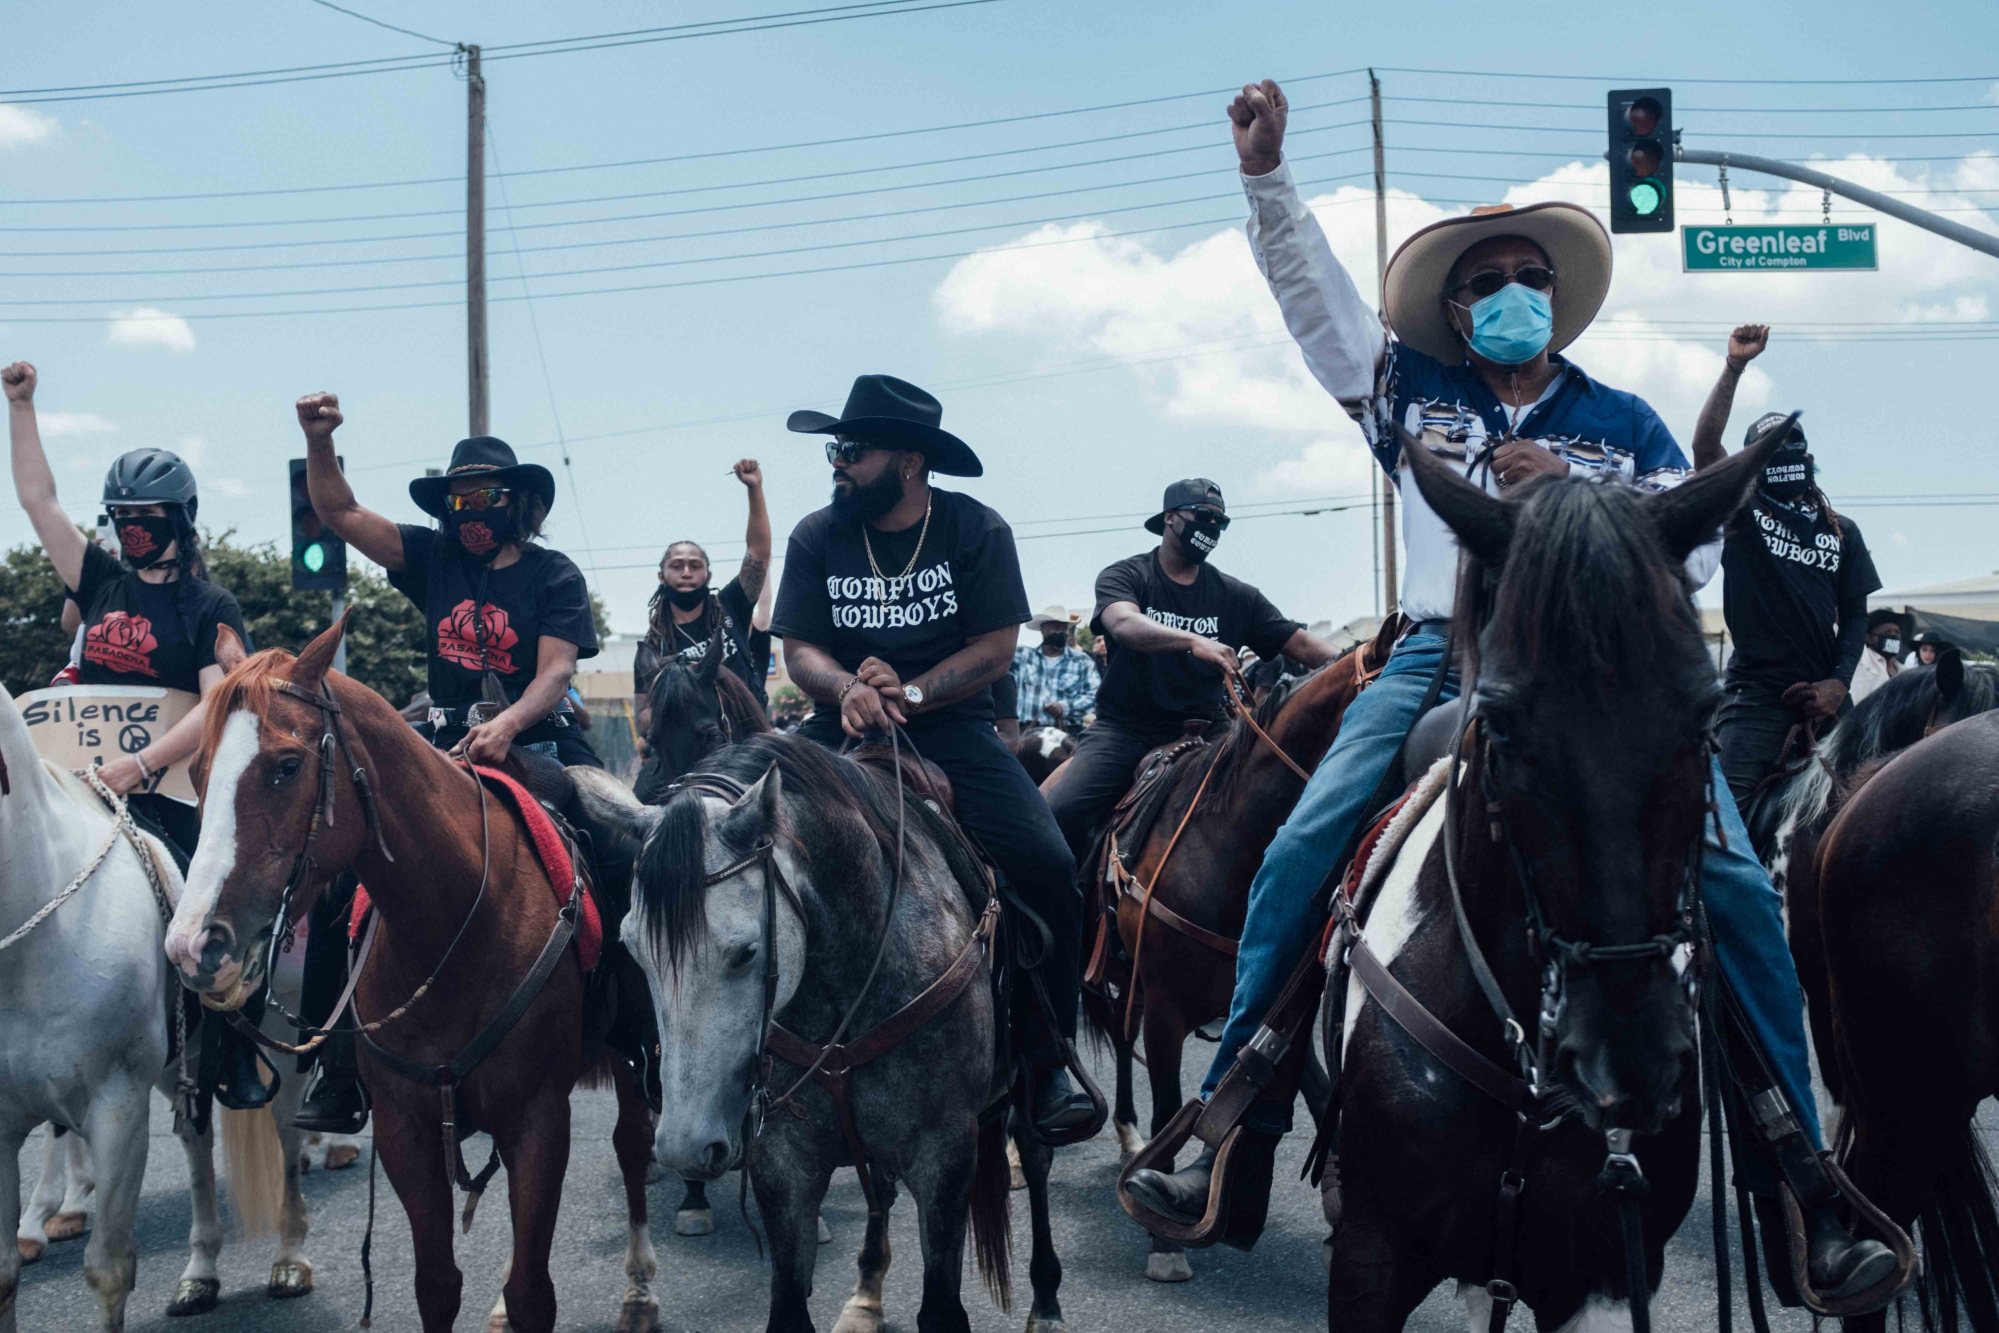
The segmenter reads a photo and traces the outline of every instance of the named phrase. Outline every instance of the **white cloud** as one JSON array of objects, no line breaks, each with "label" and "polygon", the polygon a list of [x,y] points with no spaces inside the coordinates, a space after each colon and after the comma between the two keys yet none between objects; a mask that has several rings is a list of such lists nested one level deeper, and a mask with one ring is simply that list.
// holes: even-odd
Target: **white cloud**
[{"label": "white cloud", "polygon": [[[958,262],[933,293],[939,321],[949,333],[1029,338],[1050,360],[1127,359],[1158,417],[1264,433],[1289,454],[1256,477],[1261,494],[1342,493],[1366,488],[1369,466],[1360,437],[1305,369],[1287,337],[1239,227],[1231,227],[1166,252],[1095,222],[1042,228],[1003,243],[1069,241],[981,253]],[[1767,273],[1689,276],[1682,272],[1677,236],[1615,237],[1616,280],[1598,320],[1573,349],[1576,360],[1604,382],[1643,393],[1682,441],[1689,440],[1702,402],[1721,368],[1727,327],[1750,319],[1775,325],[1771,354],[1745,376],[1735,401],[1736,422],[1787,402],[1776,379],[1785,365],[1806,365],[1812,338],[1833,322],[1924,322],[1986,319],[1998,290],[1987,258],[1893,219],[1868,215],[1878,228],[1880,271],[1829,275],[1807,282]],[[1375,290],[1373,192],[1349,186],[1310,199],[1336,255],[1365,293]],[[1877,189],[1959,191],[1999,185],[1999,157],[1985,153],[1933,178],[1858,155],[1819,166]],[[1801,185],[1751,189],[1766,178],[1735,175],[1729,206],[1736,224],[1817,221],[1821,193]],[[1507,204],[1562,199],[1602,210],[1608,183],[1603,164],[1577,162],[1505,192]],[[1721,222],[1722,198],[1711,172],[1682,167],[1675,181],[1681,222]],[[1390,190],[1387,211],[1391,242],[1448,213],[1408,191]],[[1991,196],[1926,196],[1932,207],[1991,206]],[[1953,213],[1953,217],[1995,230],[1993,215]],[[1857,208],[1835,200],[1835,219]]]},{"label": "white cloud", "polygon": [[110,345],[129,347],[156,347],[179,353],[191,351],[195,345],[195,336],[186,319],[152,307],[143,306],[124,311],[114,311],[110,314],[106,340]]},{"label": "white cloud", "polygon": [[240,499],[248,497],[252,492],[252,487],[238,477],[210,477],[201,484],[208,493],[228,499]]},{"label": "white cloud", "polygon": [[207,448],[205,438],[195,435],[182,435],[175,440],[173,450],[191,467],[198,468],[206,462]]},{"label": "white cloud", "polygon": [[59,126],[54,118],[26,107],[0,104],[0,150],[42,142],[51,136]]},{"label": "white cloud", "polygon": [[117,432],[118,428],[114,423],[98,414],[85,412],[42,411],[37,413],[37,423],[43,438],[52,439]]}]

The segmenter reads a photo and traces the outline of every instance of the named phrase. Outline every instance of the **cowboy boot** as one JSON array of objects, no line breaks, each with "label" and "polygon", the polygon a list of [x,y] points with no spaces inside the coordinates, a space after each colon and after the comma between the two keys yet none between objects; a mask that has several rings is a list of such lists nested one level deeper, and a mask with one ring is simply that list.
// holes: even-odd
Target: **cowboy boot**
[{"label": "cowboy boot", "polygon": [[[1763,1133],[1785,1184],[1799,1204],[1805,1234],[1808,1280],[1815,1292],[1830,1302],[1855,1297],[1882,1283],[1897,1270],[1895,1254],[1879,1240],[1855,1237],[1840,1213],[1841,1191],[1780,1095],[1773,1087],[1749,1098],[1750,1113]],[[1772,1274],[1772,1288],[1784,1305],[1802,1304],[1790,1270],[1786,1220],[1775,1199],[1756,1198],[1755,1205],[1763,1227],[1766,1259]]]},{"label": "cowboy boot", "polygon": [[328,1038],[319,1051],[317,1076],[294,1118],[294,1127],[310,1132],[354,1135],[366,1127],[370,1108],[366,1093],[358,1078],[354,1035],[350,1032],[336,1032]]},{"label": "cowboy boot", "polygon": [[[1232,1247],[1247,1250],[1253,1246],[1265,1223],[1274,1170],[1274,1155],[1281,1136],[1256,1132],[1245,1125],[1233,1154],[1224,1205],[1224,1224],[1219,1239]],[[1125,1189],[1145,1207],[1184,1226],[1193,1227],[1205,1217],[1211,1191],[1217,1150],[1209,1145],[1186,1167],[1170,1173],[1147,1169],[1135,1170],[1125,1184]]]},{"label": "cowboy boot", "polygon": [[1075,1086],[1066,1068],[1060,1066],[1042,1072],[1036,1082],[1032,1115],[1037,1130],[1042,1137],[1058,1136],[1086,1124],[1095,1113],[1095,1106],[1089,1094]]},{"label": "cowboy boot", "polygon": [[[268,1064],[261,1056],[254,1040],[236,1031],[221,1013],[214,1013],[202,1024],[199,1083],[224,1108],[235,1110],[258,1110],[273,1101],[281,1080],[275,1066],[270,1066],[270,1081],[266,1084],[262,1071]],[[265,1003],[261,995],[244,1004],[241,1013],[253,1027],[260,1021]]]}]

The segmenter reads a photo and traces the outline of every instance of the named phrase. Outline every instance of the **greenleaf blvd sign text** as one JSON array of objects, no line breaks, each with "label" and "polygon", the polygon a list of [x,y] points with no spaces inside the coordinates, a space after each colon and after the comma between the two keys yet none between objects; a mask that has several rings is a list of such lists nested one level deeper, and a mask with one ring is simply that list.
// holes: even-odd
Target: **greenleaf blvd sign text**
[{"label": "greenleaf blvd sign text", "polygon": [[1812,226],[1686,226],[1682,231],[1684,272],[1871,270],[1877,269],[1876,226],[1828,223]]}]

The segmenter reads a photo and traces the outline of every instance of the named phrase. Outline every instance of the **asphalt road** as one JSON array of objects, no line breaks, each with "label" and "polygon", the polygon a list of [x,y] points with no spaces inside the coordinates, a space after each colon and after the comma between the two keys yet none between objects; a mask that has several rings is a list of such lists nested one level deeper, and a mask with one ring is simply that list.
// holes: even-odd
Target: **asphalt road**
[{"label": "asphalt road", "polygon": [[[1307,1143],[1301,1133],[1282,1152],[1270,1226],[1253,1254],[1218,1248],[1193,1254],[1194,1280],[1180,1285],[1155,1284],[1144,1278],[1145,1243],[1114,1201],[1117,1148],[1109,1134],[1058,1155],[1051,1189],[1057,1242],[1066,1272],[1061,1294],[1070,1330],[1310,1330],[1324,1327],[1324,1285],[1319,1253],[1324,1230],[1315,1192],[1291,1182]],[[333,1333],[357,1328],[363,1304],[359,1249],[366,1213],[367,1163],[335,1174],[315,1169],[306,1179],[317,1290],[301,1300],[273,1303],[262,1292],[273,1246],[232,1238],[222,1257],[222,1306],[199,1320],[169,1320],[162,1315],[186,1258],[186,1168],[163,1104],[156,1101],[152,1145],[139,1221],[139,1277],[127,1327],[181,1333]],[[623,1289],[624,1212],[609,1137],[615,1109],[609,1093],[576,1095],[575,1141],[553,1262],[564,1330],[609,1330]],[[679,1186],[670,1180],[651,1189],[663,1328],[720,1333],[763,1329],[768,1296],[767,1277],[735,1205],[734,1178],[714,1191],[718,1227],[712,1236],[681,1240],[670,1233]],[[41,1263],[23,1271],[19,1326],[27,1333],[83,1333],[99,1329],[98,1304],[83,1280],[81,1241],[55,1245]],[[1716,1328],[1706,1180],[1702,1194],[1670,1250],[1665,1285],[1654,1306],[1654,1327],[1664,1332]],[[851,1172],[841,1172],[824,1209],[834,1237],[821,1251],[813,1316],[829,1330],[851,1285],[865,1209]],[[377,1220],[375,1329],[417,1330],[406,1224],[384,1181]],[[478,1330],[497,1291],[509,1237],[498,1181],[470,1235],[459,1237],[458,1254],[467,1287],[459,1328]],[[887,1307],[891,1329],[912,1331],[921,1288],[913,1208],[905,1201],[894,1214]],[[1461,1307],[1448,1291],[1439,1290],[1408,1325],[1425,1333],[1457,1333],[1466,1327]],[[1026,1315],[995,1310],[969,1275],[966,1301],[978,1330],[1020,1330]],[[1016,1289],[1026,1291],[1025,1197],[1016,1194]],[[37,1178],[41,1143],[37,1134],[23,1155],[24,1190]],[[1781,1312],[1772,1327],[1803,1332],[1811,1324],[1795,1312]],[[1999,1135],[1999,1114],[1987,1103],[1987,1138]]]}]

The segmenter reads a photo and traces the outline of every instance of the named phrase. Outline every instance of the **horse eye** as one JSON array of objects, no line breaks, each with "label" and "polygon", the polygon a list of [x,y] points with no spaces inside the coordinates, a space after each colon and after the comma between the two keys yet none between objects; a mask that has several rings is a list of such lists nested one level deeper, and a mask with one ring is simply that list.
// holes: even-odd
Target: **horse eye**
[{"label": "horse eye", "polygon": [[283,785],[296,777],[302,767],[302,760],[296,756],[287,756],[276,762],[273,781],[273,785]]},{"label": "horse eye", "polygon": [[733,951],[729,960],[729,968],[733,971],[741,971],[747,968],[756,958],[758,951],[757,946],[753,944],[743,944]]}]

